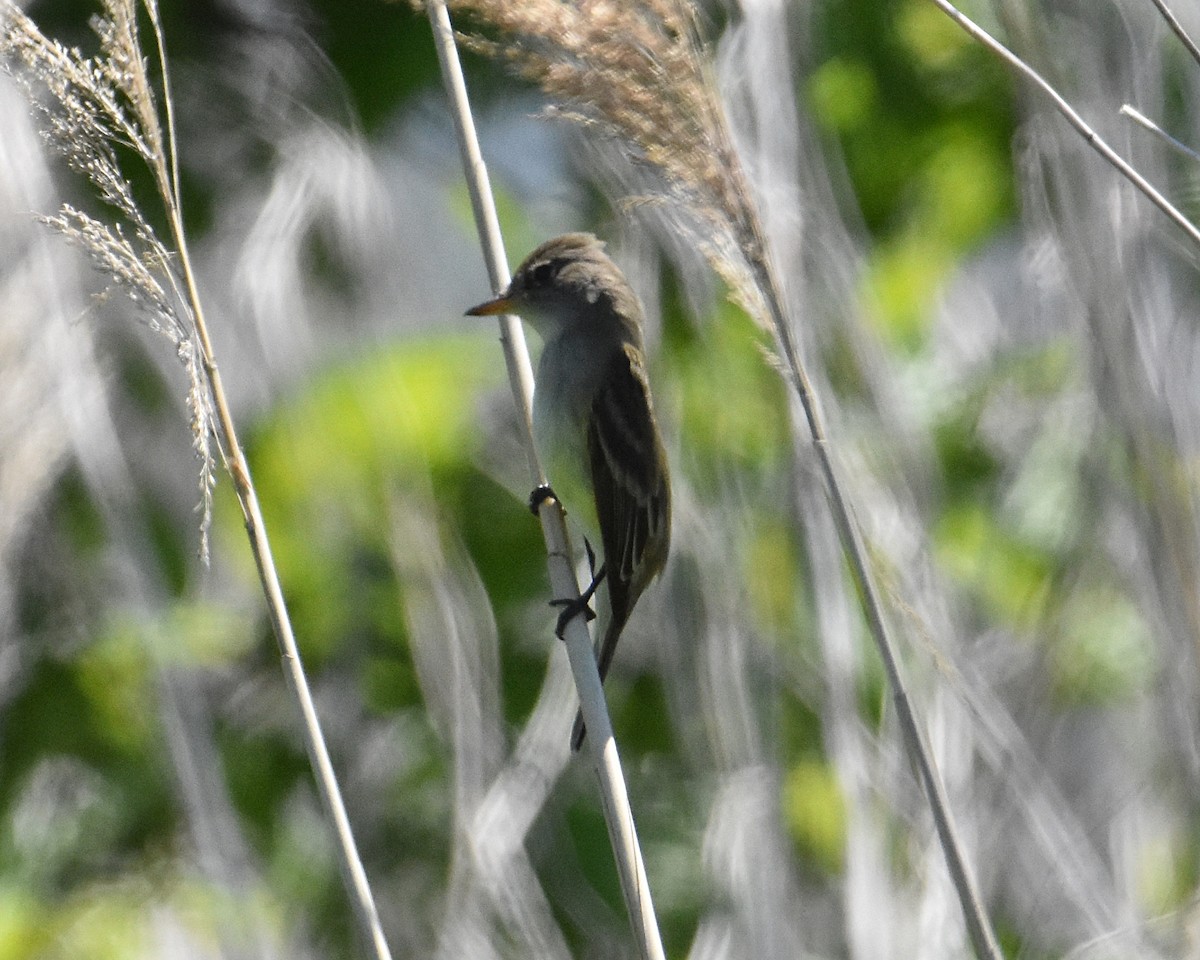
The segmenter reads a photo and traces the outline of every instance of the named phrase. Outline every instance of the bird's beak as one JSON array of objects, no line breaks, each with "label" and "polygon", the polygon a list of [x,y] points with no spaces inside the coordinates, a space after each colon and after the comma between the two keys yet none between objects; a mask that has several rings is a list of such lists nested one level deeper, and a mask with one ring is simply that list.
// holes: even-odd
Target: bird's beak
[{"label": "bird's beak", "polygon": [[465,315],[472,316],[485,316],[514,313],[516,306],[515,299],[506,295],[502,295],[494,299],[482,303],[467,310]]}]

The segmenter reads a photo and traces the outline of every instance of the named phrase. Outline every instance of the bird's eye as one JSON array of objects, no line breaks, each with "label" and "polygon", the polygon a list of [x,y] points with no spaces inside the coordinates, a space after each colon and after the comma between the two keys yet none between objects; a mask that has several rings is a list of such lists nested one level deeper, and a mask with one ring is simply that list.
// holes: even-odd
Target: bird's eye
[{"label": "bird's eye", "polygon": [[535,267],[531,274],[531,279],[534,285],[545,285],[551,282],[556,273],[555,266],[552,262],[545,262]]}]

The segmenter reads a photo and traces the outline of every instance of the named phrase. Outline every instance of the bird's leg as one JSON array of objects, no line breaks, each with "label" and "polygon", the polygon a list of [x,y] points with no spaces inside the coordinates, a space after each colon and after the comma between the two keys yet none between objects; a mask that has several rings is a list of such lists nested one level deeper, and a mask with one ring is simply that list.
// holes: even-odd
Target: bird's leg
[{"label": "bird's leg", "polygon": [[596,569],[595,564],[596,556],[595,552],[586,536],[583,538],[584,542],[585,550],[589,565],[589,574],[593,580],[593,593],[595,587],[599,582],[596,578]]},{"label": "bird's leg", "polygon": [[531,512],[538,517],[541,506],[548,499],[559,499],[557,495],[549,484],[539,484],[530,494],[528,500],[528,506]]},{"label": "bird's leg", "polygon": [[[575,617],[581,614],[585,615],[587,623],[594,620],[596,615],[589,605],[592,597],[606,575],[606,570],[603,564],[597,573],[595,565],[596,554],[588,539],[584,536],[584,545],[592,579],[589,585],[577,599],[555,599],[548,602],[552,606],[559,606],[563,608],[557,621],[555,634],[561,641],[567,625]],[[532,513],[537,516],[543,503],[550,498],[558,500],[557,493],[547,484],[541,484],[531,492],[528,503]]]},{"label": "bird's leg", "polygon": [[[589,605],[594,593],[606,576],[606,565],[601,565],[600,570],[595,573],[590,584],[577,599],[555,599],[548,602],[552,606],[558,606],[563,608],[559,616],[556,626],[555,634],[558,639],[563,640],[563,635],[568,624],[575,617],[583,614],[588,622],[594,620],[596,615]],[[589,560],[594,563],[594,555],[589,546]]]}]

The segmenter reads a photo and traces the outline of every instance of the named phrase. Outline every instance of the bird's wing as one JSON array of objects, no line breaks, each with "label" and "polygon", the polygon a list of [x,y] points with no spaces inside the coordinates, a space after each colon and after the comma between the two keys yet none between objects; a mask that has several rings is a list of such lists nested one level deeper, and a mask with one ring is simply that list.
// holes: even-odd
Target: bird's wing
[{"label": "bird's wing", "polygon": [[644,587],[666,561],[670,524],[669,481],[653,410],[642,354],[634,345],[626,344],[613,355],[593,402],[587,433],[587,447],[598,521],[601,533],[612,617],[599,658],[600,678],[605,676],[619,633]]}]

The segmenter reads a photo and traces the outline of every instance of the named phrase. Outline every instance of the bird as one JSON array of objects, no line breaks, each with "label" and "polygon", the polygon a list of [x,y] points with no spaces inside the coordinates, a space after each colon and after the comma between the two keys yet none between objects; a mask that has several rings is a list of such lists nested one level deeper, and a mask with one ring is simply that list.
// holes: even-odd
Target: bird
[{"label": "bird", "polygon": [[[593,618],[588,604],[600,583],[607,581],[608,609],[596,662],[601,680],[605,679],[622,632],[638,599],[667,563],[671,532],[671,489],[668,463],[648,381],[643,332],[644,308],[622,272],[604,250],[604,243],[589,233],[568,233],[541,244],[518,266],[505,292],[466,311],[472,316],[516,313],[532,326],[544,343],[535,375],[533,403],[533,439],[551,485],[534,489],[529,501],[534,513],[549,496],[559,501],[583,530],[593,579],[578,603],[566,602],[556,632],[560,639],[569,619],[580,614]],[[586,735],[581,714],[577,716],[570,745],[578,751]],[[603,554],[600,569],[595,570],[593,542],[597,535]]]}]

